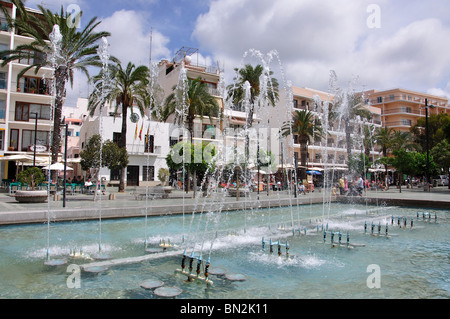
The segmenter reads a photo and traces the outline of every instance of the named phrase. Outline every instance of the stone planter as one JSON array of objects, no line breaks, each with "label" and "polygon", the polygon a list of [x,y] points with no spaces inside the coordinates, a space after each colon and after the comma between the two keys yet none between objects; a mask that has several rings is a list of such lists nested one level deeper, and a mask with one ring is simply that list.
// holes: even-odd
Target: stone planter
[{"label": "stone planter", "polygon": [[16,201],[23,203],[43,203],[47,201],[47,191],[45,190],[32,190],[28,191],[24,190],[20,190],[16,191],[15,196]]},{"label": "stone planter", "polygon": [[173,188],[170,186],[163,186],[164,192],[167,194],[171,193]]}]

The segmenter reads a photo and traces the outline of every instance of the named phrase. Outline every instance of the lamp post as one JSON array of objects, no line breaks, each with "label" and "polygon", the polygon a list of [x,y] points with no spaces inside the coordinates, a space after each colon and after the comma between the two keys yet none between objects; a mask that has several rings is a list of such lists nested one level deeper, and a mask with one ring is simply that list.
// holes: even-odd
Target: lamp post
[{"label": "lamp post", "polygon": [[31,112],[31,114],[35,114],[35,122],[34,139],[33,156],[33,165],[35,168],[36,164],[36,153],[37,135],[37,130],[38,116],[38,112]]},{"label": "lamp post", "polygon": [[430,190],[430,183],[429,164],[429,136],[428,117],[428,107],[433,108],[435,107],[432,105],[428,105],[428,99],[425,99],[425,106],[426,126],[426,157],[427,155],[426,164],[426,176],[427,184],[425,189],[423,190],[429,192]]},{"label": "lamp post", "polygon": [[[63,207],[67,206],[66,205],[66,182],[67,164],[67,151],[68,133],[68,123],[65,123],[65,144],[64,161],[64,168],[63,187]],[[64,121],[65,122],[65,118]]]}]

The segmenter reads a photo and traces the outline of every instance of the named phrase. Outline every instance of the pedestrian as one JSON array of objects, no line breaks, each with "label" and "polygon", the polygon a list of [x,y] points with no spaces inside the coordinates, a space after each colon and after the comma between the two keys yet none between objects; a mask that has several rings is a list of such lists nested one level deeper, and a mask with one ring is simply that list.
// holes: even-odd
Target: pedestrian
[{"label": "pedestrian", "polygon": [[364,189],[364,182],[361,176],[360,176],[357,182],[357,190],[359,194],[360,197],[362,197],[362,193]]},{"label": "pedestrian", "polygon": [[342,176],[339,180],[339,185],[340,195],[344,195],[344,191],[345,185],[344,179]]}]

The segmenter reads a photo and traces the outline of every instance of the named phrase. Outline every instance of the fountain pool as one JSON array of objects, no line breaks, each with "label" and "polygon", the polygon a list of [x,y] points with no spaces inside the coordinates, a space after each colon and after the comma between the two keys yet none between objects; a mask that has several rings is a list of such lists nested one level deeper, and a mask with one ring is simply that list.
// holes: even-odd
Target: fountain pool
[{"label": "fountain pool", "polygon": [[[201,299],[310,298],[450,298],[449,225],[445,210],[428,210],[431,216],[438,215],[437,223],[432,219],[423,218],[422,209],[341,204],[330,204],[330,214],[323,215],[323,205],[307,205],[294,207],[295,215],[293,219],[290,208],[259,209],[247,214],[239,211],[216,214],[211,213],[185,218],[192,225],[182,233],[183,216],[150,217],[146,226],[143,218],[104,220],[102,224],[103,250],[116,260],[146,255],[144,248],[144,233],[148,234],[148,246],[158,247],[161,239],[170,240],[176,246],[143,261],[110,266],[99,272],[80,271],[79,288],[69,288],[68,279],[72,274],[68,266],[89,264],[96,261],[69,257],[69,251],[82,249],[84,255],[94,255],[98,248],[98,221],[51,223],[50,255],[68,260],[65,265],[54,267],[45,266],[47,225],[4,226],[0,228],[0,298],[89,298],[96,299],[127,298],[131,299],[158,298],[151,289],[144,289],[139,285],[146,280],[160,280],[167,286],[175,286],[183,291],[177,298]],[[175,272],[180,266],[184,249],[189,254],[193,251],[211,259],[210,278],[214,283],[186,282],[186,276]],[[289,259],[286,260],[284,246],[279,258],[276,247],[271,255],[267,246],[262,251],[262,239],[289,243]],[[391,237],[377,236],[364,232],[365,222],[383,225],[388,224]],[[322,228],[343,233],[341,247],[331,247],[329,234],[324,244]],[[214,275],[214,269],[226,269],[228,274],[243,274],[245,280],[231,281],[222,276]],[[368,278],[374,274],[369,265],[379,266],[379,288],[369,288]],[[399,216],[414,220],[414,227],[399,228],[396,221]],[[347,232],[351,243],[358,243],[364,247],[345,248]],[[391,216],[395,216],[395,222],[391,224]],[[294,222],[294,233],[292,229],[292,218]]]}]

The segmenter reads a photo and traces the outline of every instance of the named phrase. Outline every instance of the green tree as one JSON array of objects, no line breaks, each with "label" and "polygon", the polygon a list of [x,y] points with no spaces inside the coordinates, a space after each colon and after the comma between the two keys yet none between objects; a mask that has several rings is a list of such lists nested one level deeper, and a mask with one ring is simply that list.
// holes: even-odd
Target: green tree
[{"label": "green tree", "polygon": [[[442,140],[442,141],[437,144],[436,145],[432,150],[431,148],[430,155],[433,157],[434,161],[440,170],[441,171],[447,176],[448,176],[450,165],[450,145],[446,138]],[[449,184],[449,190],[450,188],[450,182]]]},{"label": "green tree", "polygon": [[397,169],[399,184],[399,191],[401,194],[401,186],[403,182],[403,174],[414,175],[417,170],[417,165],[416,160],[414,156],[414,153],[406,151],[406,150],[401,148],[393,151],[394,156],[390,158],[391,165]]},{"label": "green tree", "polygon": [[[151,103],[147,86],[149,79],[149,68],[143,65],[136,67],[133,63],[129,62],[125,70],[120,63],[109,66],[108,72],[110,76],[108,89],[105,93],[100,87],[103,79],[102,72],[95,78],[95,83],[98,88],[89,97],[88,108],[92,117],[96,110],[102,107],[105,103],[109,103],[113,104],[114,112],[116,115],[121,110],[122,119],[121,134],[118,143],[119,148],[126,148],[127,124],[128,112],[133,113],[136,106],[142,117],[147,109],[150,107]],[[124,192],[125,188],[125,173],[126,167],[122,167],[119,188],[119,192]]]},{"label": "green tree", "polygon": [[[375,141],[375,142],[381,149],[383,157],[386,158],[388,155],[388,151],[391,149],[393,136],[392,138],[393,131],[392,128],[387,127],[383,127],[376,130],[374,137]],[[380,161],[385,167],[385,176],[387,176],[388,168],[388,161],[384,160]]]},{"label": "green tree", "polygon": [[396,130],[392,131],[391,146],[391,150],[394,151],[403,149],[404,150],[411,151],[415,149],[416,149],[417,145],[414,141],[412,134],[410,132],[402,131],[394,131]]},{"label": "green tree", "polygon": [[[205,173],[209,170],[209,172],[213,172],[215,168],[215,156],[216,152],[214,144],[205,142],[193,144],[187,141],[182,141],[173,146],[166,158],[166,163],[171,174],[183,168],[187,173],[194,173],[202,179]],[[187,177],[189,181],[190,174]],[[185,187],[188,186],[184,182]]]},{"label": "green tree", "polygon": [[[94,179],[98,181],[98,175],[101,167],[107,167],[110,169],[122,169],[128,165],[128,155],[125,148],[119,148],[117,144],[109,140],[105,141],[101,146],[101,140],[100,135],[96,134],[91,137],[87,143],[83,151],[80,152],[81,159],[80,164],[83,170],[92,172],[95,177]],[[101,150],[102,160],[100,165],[100,152]]]},{"label": "green tree", "polygon": [[28,184],[31,188],[33,190],[41,183],[45,180],[44,175],[41,169],[37,167],[30,167],[18,173],[18,180],[23,184]]},{"label": "green tree", "polygon": [[303,111],[295,111],[293,115],[292,121],[284,124],[282,128],[282,135],[287,136],[291,134],[298,136],[298,140],[300,145],[300,166],[301,166],[299,179],[302,180],[306,179],[306,170],[308,150],[308,145],[311,141],[313,137],[317,140],[323,137],[324,133],[321,124],[320,120],[315,118],[313,113],[309,111],[301,110]]},{"label": "green tree", "polygon": [[[67,83],[73,84],[73,75],[75,70],[81,70],[89,79],[88,66],[102,66],[97,53],[98,40],[111,34],[105,31],[95,32],[96,27],[101,23],[95,16],[79,31],[68,22],[69,16],[62,6],[60,14],[54,13],[38,4],[39,14],[31,13],[25,9],[23,1],[17,0],[10,1],[17,7],[17,17],[13,21],[11,16],[7,16],[10,26],[15,28],[18,34],[33,38],[31,42],[19,44],[12,50],[7,50],[0,52],[1,66],[3,67],[10,62],[29,57],[30,53],[35,56],[31,65],[19,71],[17,80],[30,70],[34,69],[36,75],[43,66],[53,68],[53,74],[55,94],[52,142],[51,150],[53,163],[57,162],[61,146],[61,140],[60,129],[64,97]],[[49,35],[54,31],[54,26],[58,26],[61,36],[60,49],[55,61],[43,57],[52,55],[53,50]]]},{"label": "green tree", "polygon": [[[447,126],[450,126],[450,115],[446,113],[441,113],[437,114],[432,114],[428,116],[428,126],[429,148],[430,150],[438,143],[448,136],[446,131],[448,130]],[[426,151],[427,147],[426,136],[426,117],[418,118],[417,123],[411,127],[410,131],[413,135],[414,141],[419,146],[421,151]]]}]

